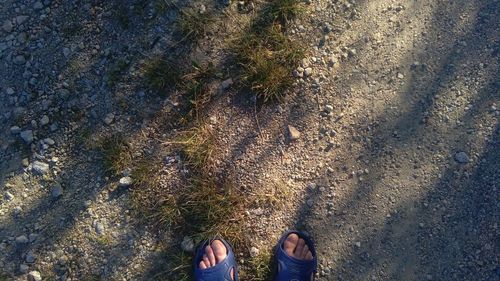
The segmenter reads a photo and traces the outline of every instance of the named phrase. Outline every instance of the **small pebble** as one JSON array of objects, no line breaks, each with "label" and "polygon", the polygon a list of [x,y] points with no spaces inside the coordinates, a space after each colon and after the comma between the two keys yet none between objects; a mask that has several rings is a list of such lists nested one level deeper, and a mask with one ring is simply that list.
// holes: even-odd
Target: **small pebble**
[{"label": "small pebble", "polygon": [[26,144],[30,144],[33,140],[34,139],[33,132],[32,130],[25,130],[20,133],[20,136]]},{"label": "small pebble", "polygon": [[21,236],[16,237],[15,242],[18,244],[24,244],[29,242],[29,240],[25,235],[21,235]]},{"label": "small pebble", "polygon": [[300,131],[298,130],[294,127],[290,125],[288,127],[288,135],[291,141],[294,141],[299,139],[301,135]]},{"label": "small pebble", "polygon": [[459,152],[455,154],[454,158],[456,162],[463,164],[465,164],[469,162],[469,158],[467,154],[464,152]]},{"label": "small pebble", "polygon": [[25,259],[27,263],[31,263],[35,262],[36,258],[33,252],[31,251],[30,251],[26,254],[26,258]]},{"label": "small pebble", "polygon": [[225,80],[222,83],[222,88],[225,90],[229,88],[233,83],[233,80],[230,78]]},{"label": "small pebble", "polygon": [[183,240],[181,243],[181,247],[183,251],[190,253],[194,252],[194,249],[195,245],[194,241],[191,237],[187,236],[186,235],[183,239]]},{"label": "small pebble", "polygon": [[62,197],[63,191],[62,186],[58,183],[56,183],[53,187],[51,193],[52,197],[55,199],[60,197],[61,195]]},{"label": "small pebble", "polygon": [[304,76],[307,77],[311,76],[313,72],[313,69],[309,67],[307,68],[305,68],[304,72]]},{"label": "small pebble", "polygon": [[123,187],[127,187],[131,185],[132,183],[133,182],[131,177],[128,176],[120,178],[119,182],[119,186]]},{"label": "small pebble", "polygon": [[107,114],[104,120],[104,122],[105,124],[109,125],[113,122],[115,117],[113,113],[108,113],[110,114]]},{"label": "small pebble", "polygon": [[36,271],[31,271],[30,273],[29,271],[28,277],[28,281],[41,281],[42,279],[40,272]]}]

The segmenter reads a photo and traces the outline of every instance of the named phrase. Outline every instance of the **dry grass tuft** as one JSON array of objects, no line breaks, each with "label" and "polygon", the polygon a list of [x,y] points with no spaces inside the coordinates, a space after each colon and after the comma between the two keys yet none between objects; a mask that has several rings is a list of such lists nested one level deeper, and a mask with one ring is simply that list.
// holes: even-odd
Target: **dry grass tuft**
[{"label": "dry grass tuft", "polygon": [[178,147],[186,163],[196,171],[201,171],[199,172],[207,171],[213,167],[212,155],[213,155],[215,148],[215,138],[213,134],[211,126],[207,124],[200,124],[181,133],[180,133],[176,140],[169,143]]},{"label": "dry grass tuft", "polygon": [[105,169],[109,172],[113,174],[117,174],[121,172],[130,166],[132,162],[132,158],[129,146],[125,138],[121,135],[115,135],[101,140],[98,146],[103,153],[103,162]]},{"label": "dry grass tuft", "polygon": [[298,1],[292,0],[281,0],[274,1],[264,8],[261,16],[257,18],[247,31],[242,34],[235,42],[233,48],[236,55],[237,61],[243,68],[242,80],[252,89],[263,102],[281,99],[284,91],[293,84],[292,72],[299,60],[303,57],[304,53],[302,49],[284,34],[284,29],[288,20],[296,16],[300,11]]},{"label": "dry grass tuft", "polygon": [[187,93],[187,97],[189,105],[188,112],[187,116],[197,121],[200,120],[200,115],[206,105],[212,100],[213,94],[208,87],[208,83],[215,73],[215,69],[213,65],[209,64],[205,66],[202,66],[194,62],[193,63],[193,70],[189,73],[183,76],[182,79]]},{"label": "dry grass tuft", "polygon": [[267,251],[262,251],[254,257],[251,258],[249,262],[250,266],[250,272],[246,272],[248,276],[242,276],[246,279],[253,281],[265,281],[272,280],[273,256],[272,252],[269,250],[265,250]]},{"label": "dry grass tuft", "polygon": [[208,30],[210,29],[210,26],[213,21],[213,17],[210,13],[205,13],[201,14],[196,10],[192,8],[187,8],[179,11],[180,13],[177,23],[179,30],[183,36],[184,39],[198,39],[206,35]]},{"label": "dry grass tuft", "polygon": [[154,90],[161,92],[167,88],[172,88],[176,86],[181,76],[181,71],[177,65],[172,61],[161,56],[157,56],[147,60],[143,66],[142,70],[144,76],[148,87]]}]

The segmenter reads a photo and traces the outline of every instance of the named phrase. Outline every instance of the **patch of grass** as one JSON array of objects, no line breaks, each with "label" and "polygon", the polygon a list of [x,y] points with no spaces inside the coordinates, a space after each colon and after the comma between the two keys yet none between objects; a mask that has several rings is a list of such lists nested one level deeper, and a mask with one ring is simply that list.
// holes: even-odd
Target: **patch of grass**
[{"label": "patch of grass", "polygon": [[160,184],[159,178],[156,173],[161,165],[158,161],[152,160],[142,160],[134,165],[131,175],[134,187],[132,191],[132,204],[134,209],[137,210],[148,219],[156,224],[156,225],[164,227],[170,227],[179,221],[180,215],[180,211],[175,197],[167,189],[163,188]]},{"label": "patch of grass", "polygon": [[219,235],[226,238],[235,245],[241,245],[244,239],[241,222],[244,209],[245,197],[231,183],[217,183],[214,179],[205,177],[195,177],[190,183],[186,190],[179,198],[179,206],[181,210],[181,215],[183,219],[183,227],[186,233],[193,235],[200,240]]},{"label": "patch of grass", "polygon": [[109,172],[113,174],[118,174],[131,165],[132,159],[129,146],[128,145],[125,138],[121,135],[118,134],[104,139],[100,143],[99,147],[103,153],[103,162],[105,169]]},{"label": "patch of grass", "polygon": [[166,12],[167,10],[173,6],[172,2],[165,0],[156,0],[154,3],[155,11],[156,9],[157,13],[162,14]]},{"label": "patch of grass", "polygon": [[292,76],[292,72],[298,62],[304,55],[303,49],[297,44],[290,40],[284,33],[287,23],[300,14],[302,10],[301,5],[299,0],[276,0],[271,2],[263,8],[260,14],[253,22],[247,30],[233,43],[237,61],[243,67],[243,72],[241,76],[242,80],[257,96],[263,103],[273,100],[280,100],[286,89],[292,85],[293,81]]},{"label": "patch of grass", "polygon": [[187,8],[179,11],[180,13],[177,23],[180,32],[185,39],[196,39],[200,38],[206,34],[210,27],[210,25],[213,21],[213,17],[208,13],[201,14],[196,10],[192,8]]},{"label": "patch of grass", "polygon": [[278,22],[282,24],[286,24],[290,20],[296,17],[303,11],[300,0],[274,0],[264,9],[264,15],[269,18],[265,20],[273,22]]},{"label": "patch of grass", "polygon": [[215,70],[214,66],[210,64],[203,66],[193,62],[193,71],[187,75],[183,76],[183,80],[187,91],[187,97],[189,104],[189,109],[188,116],[193,117],[197,120],[199,120],[200,114],[205,105],[209,103],[212,98],[212,92],[209,90],[208,85],[209,80],[214,76]]},{"label": "patch of grass", "polygon": [[76,134],[76,143],[79,145],[84,145],[82,146],[86,149],[88,149],[92,148],[92,131],[90,128],[86,127],[82,129]]},{"label": "patch of grass", "polygon": [[113,86],[119,81],[123,74],[129,66],[129,62],[125,60],[121,59],[116,62],[116,63],[112,65],[108,71],[108,75],[107,73],[108,79],[108,84],[109,86]]},{"label": "patch of grass", "polygon": [[200,124],[179,134],[176,141],[169,143],[179,147],[183,157],[188,165],[198,171],[205,171],[213,167],[212,162],[212,158],[215,148],[215,139],[210,125],[206,124]]},{"label": "patch of grass", "polygon": [[85,281],[99,281],[103,280],[99,274],[93,274],[89,275],[83,276],[82,280]]},{"label": "patch of grass", "polygon": [[112,243],[112,238],[108,235],[101,235],[103,236],[99,236],[95,237],[95,241],[101,246],[103,247],[110,246]]},{"label": "patch of grass", "polygon": [[181,76],[180,74],[181,72],[176,64],[172,61],[161,56],[157,56],[147,60],[143,67],[143,73],[148,87],[154,90],[158,91],[162,91],[169,87],[175,87],[179,80]]},{"label": "patch of grass", "polygon": [[242,78],[263,102],[280,99],[284,91],[293,83],[292,72],[295,66],[303,56],[303,50],[283,34],[279,24],[274,24],[257,32],[252,32],[244,33],[236,42],[234,48],[238,63],[242,66],[243,70]]},{"label": "patch of grass", "polygon": [[242,276],[246,279],[254,281],[263,281],[272,280],[272,276],[273,260],[272,261],[273,254],[270,250],[260,252],[257,256],[251,258],[249,262],[250,266],[250,270],[246,274],[250,276]]},{"label": "patch of grass", "polygon": [[193,280],[192,271],[192,266],[193,258],[191,254],[187,254],[180,249],[175,248],[173,249],[168,249],[163,258],[163,260],[167,260],[167,265],[165,266],[169,270],[162,270],[153,276],[152,279],[156,281],[173,280],[180,281],[184,281]]},{"label": "patch of grass", "polygon": [[130,15],[128,9],[128,5],[124,5],[121,3],[117,5],[116,5],[114,9],[112,10],[115,12],[115,16],[118,21],[118,22],[123,29],[128,29],[130,26]]}]

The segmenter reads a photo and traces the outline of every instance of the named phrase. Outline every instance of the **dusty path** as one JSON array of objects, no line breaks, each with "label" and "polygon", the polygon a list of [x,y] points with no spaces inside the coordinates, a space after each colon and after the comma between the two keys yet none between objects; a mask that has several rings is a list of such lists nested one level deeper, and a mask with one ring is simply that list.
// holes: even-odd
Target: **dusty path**
[{"label": "dusty path", "polygon": [[[217,160],[220,175],[231,174],[237,186],[252,193],[276,194],[277,190],[286,190],[285,198],[271,208],[263,203],[246,210],[250,238],[258,252],[268,251],[285,228],[303,228],[315,237],[320,259],[319,280],[496,280],[498,275],[498,186],[500,182],[499,107],[500,100],[499,57],[500,1],[411,1],[368,1],[318,0],[305,4],[305,14],[293,23],[288,35],[309,44],[301,67],[312,69],[311,77],[299,78],[283,103],[267,105],[256,113],[251,96],[238,96],[235,89],[220,92],[217,101],[206,110],[220,148]],[[137,155],[151,155],[173,131],[171,116],[176,116],[175,94],[168,98],[151,95],[140,80],[140,65],[146,56],[168,51],[180,57],[223,60],[227,54],[223,38],[233,30],[221,25],[191,49],[173,45],[176,14],[174,8],[161,13],[153,1],[129,1],[123,10],[120,1],[0,1],[0,184],[3,196],[0,207],[0,280],[26,280],[29,272],[38,271],[45,280],[152,280],[163,264],[164,255],[183,241],[168,231],[159,231],[133,212],[128,188],[117,188],[119,177],[107,175],[102,164],[102,153],[88,148],[100,138],[119,132],[126,133]],[[165,151],[161,168],[164,186],[175,185],[186,170],[177,154]],[[237,3],[206,3],[207,9],[215,9],[226,25],[241,16]],[[301,137],[291,142],[286,132],[289,125],[299,129]],[[225,79],[234,75],[229,67],[220,71]],[[201,2],[192,3],[187,3],[201,10]]]}]

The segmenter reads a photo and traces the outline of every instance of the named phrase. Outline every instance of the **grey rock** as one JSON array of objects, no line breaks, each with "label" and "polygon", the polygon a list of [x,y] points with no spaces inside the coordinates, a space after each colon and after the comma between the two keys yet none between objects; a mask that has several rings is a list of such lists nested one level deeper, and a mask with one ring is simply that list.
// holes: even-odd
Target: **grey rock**
[{"label": "grey rock", "polygon": [[306,202],[307,206],[310,208],[314,206],[314,201],[312,199],[308,199]]},{"label": "grey rock", "polygon": [[6,191],[4,195],[4,198],[8,201],[10,201],[14,199],[14,195],[12,194],[8,191]]},{"label": "grey rock", "polygon": [[224,90],[229,88],[233,83],[233,81],[230,77],[229,79],[224,80],[221,85]]},{"label": "grey rock", "polygon": [[22,207],[20,206],[16,206],[15,208],[14,206],[13,212],[15,216],[18,216],[22,211]]},{"label": "grey rock", "polygon": [[304,76],[308,77],[312,75],[313,73],[313,69],[310,67],[308,67],[304,69]]},{"label": "grey rock", "polygon": [[255,257],[258,256],[259,252],[259,249],[255,247],[251,247],[250,250],[250,255],[251,257]]},{"label": "grey rock", "polygon": [[131,185],[133,181],[131,177],[127,176],[125,177],[120,178],[119,182],[119,186],[123,187],[127,187]]},{"label": "grey rock", "polygon": [[95,224],[95,229],[96,233],[100,235],[104,233],[104,227],[102,223],[98,222],[96,223]]},{"label": "grey rock", "polygon": [[16,17],[16,22],[19,26],[20,25],[25,22],[28,18],[29,17],[24,15],[20,15]]},{"label": "grey rock", "polygon": [[22,65],[26,63],[26,58],[22,55],[18,55],[14,57],[13,62],[18,65]]},{"label": "grey rock", "polygon": [[21,264],[19,267],[19,269],[20,273],[24,274],[28,272],[29,268],[29,266],[25,264]]},{"label": "grey rock", "polygon": [[31,271],[30,273],[29,271],[28,277],[28,281],[41,281],[42,279],[40,272],[36,271]]},{"label": "grey rock", "polygon": [[71,51],[70,50],[70,49],[65,47],[64,49],[63,47],[63,54],[66,58],[69,57]]},{"label": "grey rock", "polygon": [[14,89],[9,87],[9,88],[6,89],[6,93],[9,95],[13,95],[15,93]]},{"label": "grey rock", "polygon": [[51,138],[46,138],[42,141],[48,145],[52,145],[51,146],[55,144],[55,141]]},{"label": "grey rock", "polygon": [[290,125],[288,127],[288,134],[291,141],[294,141],[299,139],[301,135],[300,131],[298,130],[294,127]]},{"label": "grey rock", "polygon": [[34,139],[33,132],[32,130],[25,130],[20,133],[20,137],[23,139],[26,144],[30,144],[33,140]]},{"label": "grey rock", "polygon": [[25,244],[29,242],[29,240],[25,235],[21,235],[21,236],[16,237],[15,242],[18,244]]},{"label": "grey rock", "polygon": [[22,130],[17,126],[13,126],[10,128],[10,132],[13,134],[17,134]]},{"label": "grey rock", "polygon": [[28,236],[30,242],[34,242],[39,236],[38,234],[32,233]]},{"label": "grey rock", "polygon": [[25,259],[27,263],[31,263],[35,262],[36,258],[36,257],[32,251],[30,251],[26,254],[26,258]]},{"label": "grey rock", "polygon": [[298,70],[293,70],[292,75],[297,78],[302,78],[303,76],[303,72],[299,72]]},{"label": "grey rock", "polygon": [[33,6],[34,9],[36,10],[40,10],[44,8],[43,3],[41,1],[37,1]]},{"label": "grey rock", "polygon": [[48,116],[47,115],[43,115],[41,119],[40,120],[40,125],[43,126],[47,125],[50,121]]},{"label": "grey rock", "polygon": [[187,236],[186,235],[183,239],[183,240],[181,243],[181,247],[183,251],[190,253],[194,252],[194,249],[195,245],[194,241],[191,237]]},{"label": "grey rock", "polygon": [[329,113],[333,112],[334,109],[332,105],[325,105],[324,110],[325,112]]},{"label": "grey rock", "polygon": [[464,164],[468,163],[470,160],[468,156],[465,152],[457,152],[454,157],[455,161],[459,163]]},{"label": "grey rock", "polygon": [[54,199],[58,198],[63,195],[63,190],[60,184],[58,183],[56,183],[52,188],[51,194]]},{"label": "grey rock", "polygon": [[32,165],[32,171],[36,173],[41,175],[45,174],[49,172],[49,165],[46,163],[39,161],[34,161]]},{"label": "grey rock", "polygon": [[11,21],[9,20],[5,20],[2,25],[2,29],[6,32],[8,33],[12,32],[13,28],[13,25]]},{"label": "grey rock", "polygon": [[115,117],[113,113],[109,113],[109,115],[108,113],[104,119],[104,123],[108,125],[109,125],[114,121],[114,117]]}]

